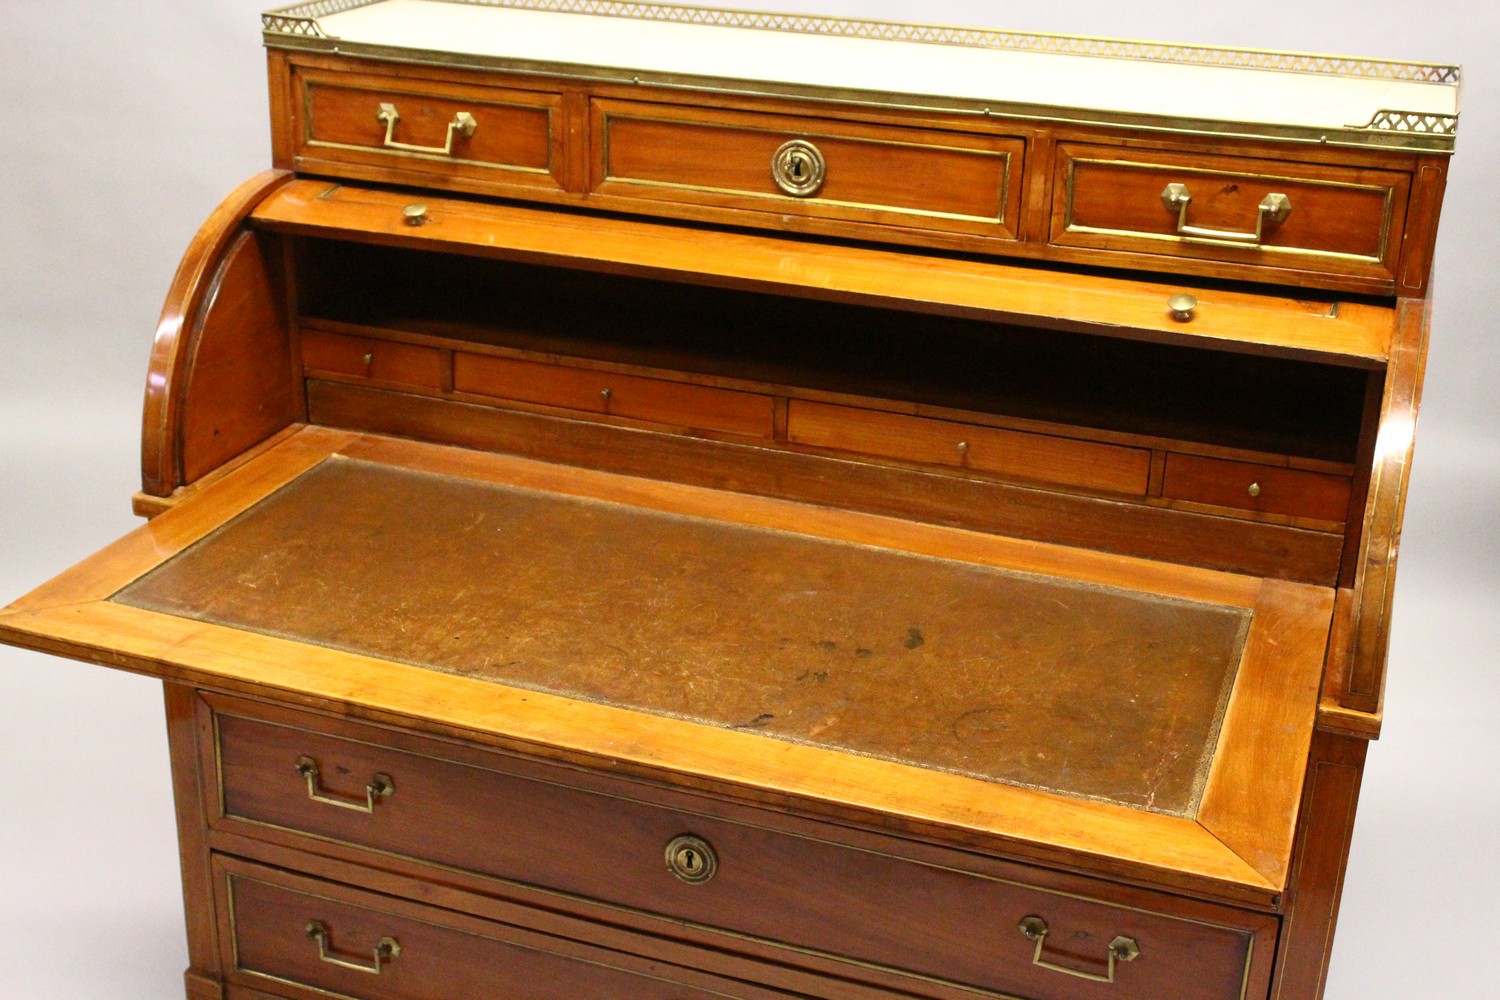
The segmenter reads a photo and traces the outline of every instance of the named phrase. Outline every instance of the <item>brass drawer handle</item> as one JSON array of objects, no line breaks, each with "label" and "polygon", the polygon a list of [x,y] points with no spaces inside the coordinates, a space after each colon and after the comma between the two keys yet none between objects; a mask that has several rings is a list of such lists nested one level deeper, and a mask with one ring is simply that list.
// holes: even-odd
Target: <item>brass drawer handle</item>
[{"label": "brass drawer handle", "polygon": [[1162,202],[1169,211],[1176,210],[1178,214],[1176,233],[1181,236],[1248,244],[1262,244],[1264,237],[1264,228],[1267,223],[1281,223],[1291,214],[1292,206],[1288,196],[1278,193],[1270,193],[1263,199],[1258,207],[1256,227],[1253,233],[1212,229],[1190,225],[1187,218],[1192,196],[1185,184],[1171,183],[1165,188],[1161,196]]},{"label": "brass drawer handle", "polygon": [[318,944],[320,961],[343,968],[377,975],[381,974],[383,967],[401,954],[400,944],[393,937],[383,937],[373,950],[371,964],[366,964],[360,961],[342,958],[332,953],[330,943],[331,933],[327,924],[319,920],[310,920],[306,926],[306,934]]},{"label": "brass drawer handle", "polygon": [[377,120],[385,124],[386,128],[383,144],[385,148],[421,153],[451,156],[456,135],[465,138],[471,137],[477,129],[477,120],[468,112],[458,112],[447,128],[445,145],[441,146],[425,146],[395,141],[393,135],[395,127],[401,116],[394,104],[382,102],[379,106]]},{"label": "brass drawer handle", "polygon": [[308,796],[311,800],[325,804],[364,813],[373,813],[377,802],[392,795],[395,790],[393,779],[384,773],[376,773],[366,787],[366,797],[363,802],[330,795],[319,787],[320,768],[315,759],[304,754],[296,760],[296,771],[306,779]]},{"label": "brass drawer handle", "polygon": [[1109,943],[1107,972],[1101,975],[1068,968],[1043,960],[1042,954],[1049,927],[1044,920],[1035,916],[1029,916],[1022,919],[1019,925],[1020,933],[1029,940],[1036,942],[1032,964],[1038,967],[1095,982],[1114,983],[1117,963],[1134,961],[1141,953],[1137,942],[1132,938],[1118,935]]},{"label": "brass drawer handle", "polygon": [[701,884],[710,880],[716,873],[718,864],[716,852],[707,841],[697,836],[685,835],[675,838],[667,844],[665,855],[666,863],[670,872],[679,879],[690,884]]},{"label": "brass drawer handle", "polygon": [[821,190],[827,175],[827,164],[824,155],[813,143],[800,139],[787,142],[775,152],[772,162],[772,178],[782,191],[792,196],[804,198],[811,197]]}]

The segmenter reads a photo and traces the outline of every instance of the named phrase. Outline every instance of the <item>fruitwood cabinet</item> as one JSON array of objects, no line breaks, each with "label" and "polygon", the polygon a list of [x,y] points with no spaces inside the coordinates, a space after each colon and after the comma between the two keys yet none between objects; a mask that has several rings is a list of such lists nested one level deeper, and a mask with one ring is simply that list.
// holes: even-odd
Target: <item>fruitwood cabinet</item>
[{"label": "fruitwood cabinet", "polygon": [[1457,112],[1457,69],[632,4],[379,0],[312,4],[265,15],[275,161],[207,220],[174,279],[152,353],[144,418],[141,528],[0,612],[5,641],[164,679],[190,935],[189,998],[721,997],[1312,1000],[1320,995],[1367,742],[1379,734],[1392,584],[1426,344],[1430,263]]}]

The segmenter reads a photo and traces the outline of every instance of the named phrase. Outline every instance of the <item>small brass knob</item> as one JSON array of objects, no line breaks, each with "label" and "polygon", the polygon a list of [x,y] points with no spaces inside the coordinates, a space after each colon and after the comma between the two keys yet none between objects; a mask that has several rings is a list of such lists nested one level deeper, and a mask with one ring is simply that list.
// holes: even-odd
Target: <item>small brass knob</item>
[{"label": "small brass knob", "polygon": [[1190,322],[1194,317],[1194,312],[1198,303],[1196,298],[1189,294],[1181,293],[1171,297],[1168,302],[1168,307],[1173,318],[1180,322]]},{"label": "small brass knob", "polygon": [[673,839],[666,847],[665,858],[668,869],[675,877],[690,884],[701,884],[710,880],[716,872],[718,863],[716,852],[706,840],[692,835],[683,835]]},{"label": "small brass knob", "polygon": [[428,209],[427,205],[420,203],[415,203],[404,207],[403,212],[403,219],[406,224],[412,226],[419,226],[424,224],[427,220]]},{"label": "small brass knob", "polygon": [[1261,496],[1262,492],[1262,486],[1258,483],[1252,483],[1248,489],[1248,495],[1253,498],[1257,498]]}]

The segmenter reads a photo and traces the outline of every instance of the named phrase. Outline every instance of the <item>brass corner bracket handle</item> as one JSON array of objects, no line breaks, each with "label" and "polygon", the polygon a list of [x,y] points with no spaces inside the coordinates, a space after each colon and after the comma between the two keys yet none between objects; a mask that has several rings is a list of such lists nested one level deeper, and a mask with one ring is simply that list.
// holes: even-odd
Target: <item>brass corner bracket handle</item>
[{"label": "brass corner bracket handle", "polygon": [[357,960],[344,958],[334,954],[331,948],[331,932],[328,924],[320,920],[310,920],[306,926],[307,936],[318,944],[320,961],[343,968],[378,975],[383,971],[384,966],[401,954],[401,947],[395,938],[389,936],[381,938],[373,950],[371,962],[367,963]]},{"label": "brass corner bracket handle", "polygon": [[381,102],[375,118],[386,126],[383,146],[387,148],[412,152],[452,156],[455,137],[469,138],[475,133],[478,127],[477,121],[471,113],[463,111],[457,113],[452,121],[448,124],[445,143],[441,146],[425,146],[400,142],[394,140],[394,130],[400,119],[399,111],[393,103]]},{"label": "brass corner bracket handle", "polygon": [[1279,224],[1288,217],[1293,209],[1289,196],[1279,193],[1269,193],[1259,204],[1254,232],[1219,230],[1191,225],[1188,221],[1188,213],[1192,197],[1187,185],[1180,183],[1171,183],[1162,191],[1161,200],[1168,211],[1176,211],[1178,216],[1175,234],[1185,237],[1260,246],[1264,241],[1266,224]]},{"label": "brass corner bracket handle", "polygon": [[1042,956],[1048,929],[1047,923],[1040,917],[1028,916],[1021,920],[1018,928],[1023,937],[1035,943],[1032,964],[1041,968],[1094,982],[1114,984],[1118,962],[1131,962],[1140,956],[1141,951],[1135,939],[1123,935],[1117,936],[1110,942],[1107,952],[1107,972],[1101,975],[1070,968],[1046,961]]},{"label": "brass corner bracket handle", "polygon": [[304,755],[297,758],[295,765],[297,772],[306,779],[308,797],[313,801],[345,809],[369,814],[374,812],[376,804],[381,800],[390,797],[395,791],[394,780],[388,775],[377,772],[366,786],[366,796],[364,801],[331,795],[319,786],[320,768],[316,760],[310,756]]}]

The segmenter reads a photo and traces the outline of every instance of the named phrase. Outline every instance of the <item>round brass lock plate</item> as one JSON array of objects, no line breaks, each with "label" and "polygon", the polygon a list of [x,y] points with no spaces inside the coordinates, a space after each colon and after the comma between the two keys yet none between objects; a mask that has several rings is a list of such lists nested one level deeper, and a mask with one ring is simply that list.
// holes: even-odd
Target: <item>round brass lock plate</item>
[{"label": "round brass lock plate", "polygon": [[671,840],[665,849],[665,858],[668,869],[678,879],[691,884],[701,884],[711,879],[716,872],[718,863],[716,853],[708,842],[698,836],[684,835]]},{"label": "round brass lock plate", "polygon": [[826,161],[820,150],[809,141],[797,139],[783,144],[773,156],[772,173],[774,181],[783,192],[796,197],[811,197],[820,191],[826,178],[827,168]]}]

